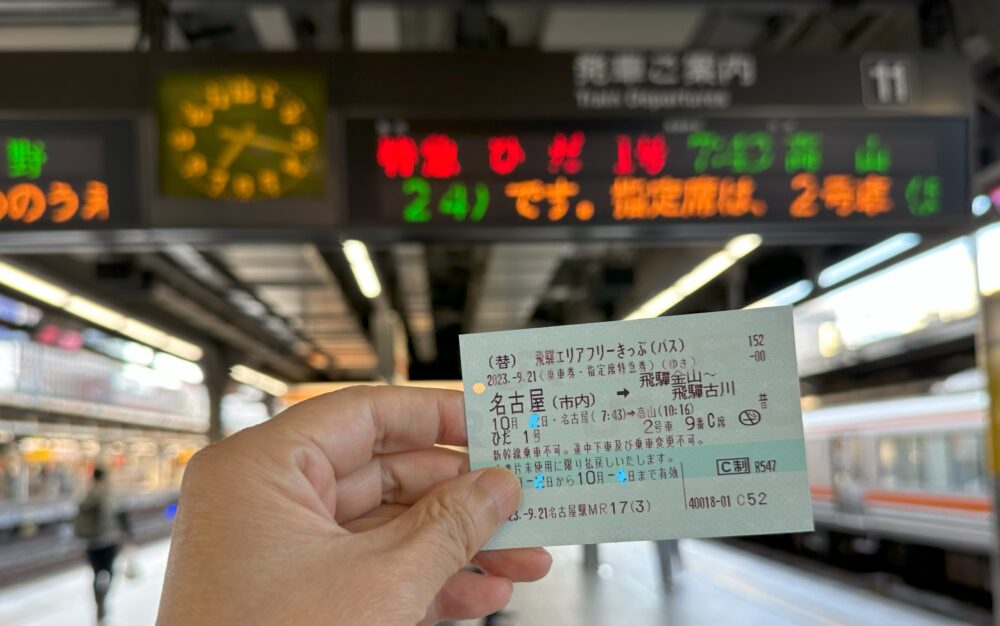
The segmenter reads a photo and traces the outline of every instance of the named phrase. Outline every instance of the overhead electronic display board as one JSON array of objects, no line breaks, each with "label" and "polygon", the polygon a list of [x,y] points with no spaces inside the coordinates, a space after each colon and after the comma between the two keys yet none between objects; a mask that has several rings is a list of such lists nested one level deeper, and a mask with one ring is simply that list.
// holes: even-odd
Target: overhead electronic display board
[{"label": "overhead electronic display board", "polygon": [[676,232],[718,234],[742,228],[817,234],[939,229],[968,219],[971,94],[962,60],[945,55],[898,54],[769,56],[739,51],[676,51],[594,51],[503,61],[497,57],[465,58],[483,71],[470,72],[459,93],[442,88],[462,67],[458,58],[439,59],[434,77],[420,71],[417,60],[390,57],[358,59],[357,64],[394,67],[403,78],[387,85],[351,84],[347,129],[350,226],[432,237],[437,234],[501,236],[505,227],[519,227],[522,234],[558,225],[609,237]]},{"label": "overhead electronic display board", "polygon": [[395,125],[371,120],[348,122],[351,224],[365,227],[483,228],[501,226],[740,223],[748,226],[782,224],[819,228],[834,224],[870,229],[927,229],[968,215],[967,125],[963,119],[853,119],[705,117],[638,122],[468,122],[451,124],[423,121]]},{"label": "overhead electronic display board", "polygon": [[129,228],[140,224],[138,193],[138,155],[135,122],[125,120],[33,120],[0,120],[0,231],[47,230],[83,230]]},{"label": "overhead electronic display board", "polygon": [[[768,54],[734,50],[590,50],[577,52],[275,53],[12,54],[0,70],[4,84],[31,86],[11,96],[0,140],[13,139],[14,169],[6,160],[7,143],[0,144],[0,189],[8,206],[10,188],[18,185],[0,230],[148,228],[120,239],[124,242],[228,238],[332,239],[356,228],[359,235],[393,238],[554,236],[566,237],[723,237],[741,229],[762,228],[772,237],[857,241],[861,233],[960,227],[969,216],[970,132],[974,103],[967,63],[960,55],[932,53]],[[45,143],[47,161],[36,180],[30,167],[37,142]],[[147,120],[138,136],[130,123],[67,121],[113,117]],[[37,79],[73,67],[73,91],[61,83]],[[64,181],[80,199],[80,209],[60,199],[68,195]],[[106,183],[109,212],[98,211],[102,187]],[[68,152],[59,143],[73,137],[86,141]]]}]

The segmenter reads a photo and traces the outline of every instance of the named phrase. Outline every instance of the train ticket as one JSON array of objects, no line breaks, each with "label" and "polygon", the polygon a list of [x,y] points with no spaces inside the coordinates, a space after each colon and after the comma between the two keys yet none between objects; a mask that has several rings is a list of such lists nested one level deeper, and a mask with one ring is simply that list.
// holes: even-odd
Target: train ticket
[{"label": "train ticket", "polygon": [[510,469],[522,481],[522,503],[487,546],[497,548],[811,531],[813,524],[807,475],[791,307],[771,308],[465,335],[460,340],[471,468],[501,466]]}]

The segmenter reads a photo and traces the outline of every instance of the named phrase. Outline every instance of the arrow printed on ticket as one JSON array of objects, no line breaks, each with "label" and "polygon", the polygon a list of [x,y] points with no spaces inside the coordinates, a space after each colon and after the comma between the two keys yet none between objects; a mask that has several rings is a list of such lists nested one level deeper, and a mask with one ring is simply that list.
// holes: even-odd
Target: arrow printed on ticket
[{"label": "arrow printed on ticket", "polygon": [[505,466],[522,481],[522,499],[518,511],[502,526],[487,547],[500,548],[811,531],[813,523],[807,475],[791,307],[772,308],[465,335],[460,340],[471,468]]}]

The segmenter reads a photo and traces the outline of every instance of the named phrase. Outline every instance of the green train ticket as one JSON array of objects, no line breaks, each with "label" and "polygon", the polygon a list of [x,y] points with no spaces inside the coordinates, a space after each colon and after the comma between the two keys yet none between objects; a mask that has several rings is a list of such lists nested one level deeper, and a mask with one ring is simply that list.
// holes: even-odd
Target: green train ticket
[{"label": "green train ticket", "polygon": [[807,475],[791,307],[771,308],[465,335],[460,340],[471,468],[505,466],[521,479],[523,496],[520,506],[487,546],[499,548],[810,531],[813,523]]}]

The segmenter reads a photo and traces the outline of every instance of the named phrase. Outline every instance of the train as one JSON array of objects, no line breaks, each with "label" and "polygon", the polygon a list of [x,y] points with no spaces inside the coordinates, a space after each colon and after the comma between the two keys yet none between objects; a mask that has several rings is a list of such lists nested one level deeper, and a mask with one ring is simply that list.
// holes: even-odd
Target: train
[{"label": "train", "polygon": [[798,546],[834,559],[837,555],[868,559],[910,575],[933,571],[945,576],[946,582],[980,590],[988,589],[990,555],[994,539],[992,494],[988,475],[986,438],[990,395],[981,388],[952,393],[929,394],[839,405],[805,411],[803,415],[809,481],[816,531],[796,538]]},{"label": "train", "polygon": [[0,421],[0,539],[30,536],[49,526],[65,524],[75,517],[76,505],[86,492],[94,467],[100,465],[107,469],[111,484],[120,495],[124,507],[135,511],[163,507],[176,500],[184,468],[195,451],[207,443],[205,436],[176,432],[117,427],[21,421]]},{"label": "train", "polygon": [[94,467],[104,466],[122,509],[128,514],[135,541],[145,541],[166,536],[170,531],[172,514],[178,499],[181,478],[190,457],[208,442],[205,436],[193,433],[120,426],[112,424],[89,424],[18,419],[4,420],[0,415],[0,585],[10,584],[81,559],[83,544],[73,536],[72,524],[77,514],[77,506],[89,487]]}]

